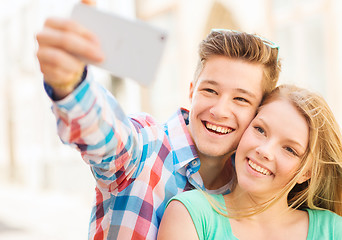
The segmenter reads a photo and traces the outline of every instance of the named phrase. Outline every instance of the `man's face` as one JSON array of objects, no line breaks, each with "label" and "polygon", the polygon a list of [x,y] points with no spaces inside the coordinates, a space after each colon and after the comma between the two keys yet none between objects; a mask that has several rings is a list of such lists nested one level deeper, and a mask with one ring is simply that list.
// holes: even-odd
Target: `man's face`
[{"label": "man's face", "polygon": [[226,158],[229,153],[235,150],[243,133],[255,115],[256,110],[260,103],[262,98],[262,76],[263,74],[261,65],[253,64],[240,60],[230,58],[223,56],[212,56],[207,61],[195,85],[192,83],[190,86],[190,96],[191,106],[189,118],[189,131],[194,142],[201,160],[208,158]]}]

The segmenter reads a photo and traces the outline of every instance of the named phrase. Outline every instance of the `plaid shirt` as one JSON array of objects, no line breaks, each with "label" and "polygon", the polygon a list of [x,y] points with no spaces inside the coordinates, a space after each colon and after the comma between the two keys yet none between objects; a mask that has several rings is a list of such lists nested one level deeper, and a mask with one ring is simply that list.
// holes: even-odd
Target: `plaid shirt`
[{"label": "plaid shirt", "polygon": [[[114,96],[88,76],[77,88],[74,92],[62,100],[53,102],[53,111],[57,119],[58,132],[63,143],[74,146],[80,151],[85,162],[90,165],[96,181],[96,200],[90,220],[89,239],[156,239],[158,229],[166,204],[171,197],[186,190],[192,189],[196,186],[203,189],[203,184],[198,172],[200,164],[195,148],[186,126],[188,121],[188,111],[182,108],[164,124],[158,124],[150,115],[144,114],[128,117],[124,114]],[[46,85],[47,92],[52,99],[52,95]]]}]

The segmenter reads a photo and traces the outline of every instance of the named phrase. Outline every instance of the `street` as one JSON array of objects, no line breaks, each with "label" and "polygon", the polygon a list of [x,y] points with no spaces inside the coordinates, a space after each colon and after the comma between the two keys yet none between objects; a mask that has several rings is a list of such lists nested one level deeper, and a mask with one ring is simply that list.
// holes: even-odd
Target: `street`
[{"label": "street", "polygon": [[0,185],[0,200],[1,204],[0,217],[0,240],[68,240],[87,239],[88,225],[92,203],[92,199],[85,198],[81,196],[63,195],[52,192],[36,192],[18,187]]}]

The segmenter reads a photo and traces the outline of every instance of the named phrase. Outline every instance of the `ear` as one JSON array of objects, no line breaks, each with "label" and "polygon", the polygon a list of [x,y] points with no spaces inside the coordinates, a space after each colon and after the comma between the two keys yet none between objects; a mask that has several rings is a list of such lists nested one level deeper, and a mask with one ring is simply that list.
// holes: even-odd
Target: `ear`
[{"label": "ear", "polygon": [[192,101],[192,100],[194,92],[195,85],[193,81],[191,81],[189,91],[189,98],[190,104]]},{"label": "ear", "polygon": [[302,184],[303,183],[309,179],[311,178],[311,171],[309,170],[307,170],[302,176],[301,175],[297,181],[298,184]]}]

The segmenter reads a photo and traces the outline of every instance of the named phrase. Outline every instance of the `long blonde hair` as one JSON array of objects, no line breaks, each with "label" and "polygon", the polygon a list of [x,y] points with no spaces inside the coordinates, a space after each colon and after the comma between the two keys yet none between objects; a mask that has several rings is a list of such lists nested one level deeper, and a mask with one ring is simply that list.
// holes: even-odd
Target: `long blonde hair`
[{"label": "long blonde hair", "polygon": [[[216,203],[206,194],[208,199],[216,211],[228,217],[241,217],[250,216],[264,211],[285,195],[288,195],[288,206],[295,209],[298,208],[323,209],[329,210],[342,216],[342,138],[339,126],[331,110],[325,100],[318,94],[302,88],[297,87],[293,85],[281,85],[269,94],[263,101],[259,109],[271,102],[280,99],[284,99],[290,102],[305,118],[309,127],[309,143],[300,165],[295,175],[287,185],[273,198],[255,208],[238,211],[239,214],[231,216],[221,212],[223,208]],[[298,179],[304,174],[310,174],[310,179],[301,184],[297,184]]]}]

